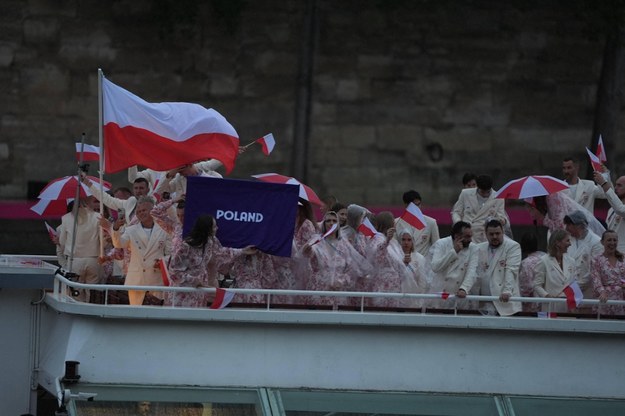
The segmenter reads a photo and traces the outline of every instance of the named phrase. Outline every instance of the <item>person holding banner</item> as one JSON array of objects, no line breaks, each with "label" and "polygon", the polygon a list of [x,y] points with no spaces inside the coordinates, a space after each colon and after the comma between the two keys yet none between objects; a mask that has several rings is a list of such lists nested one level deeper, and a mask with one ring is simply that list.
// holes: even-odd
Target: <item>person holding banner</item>
[{"label": "person holding banner", "polygon": [[[305,285],[306,290],[319,291],[349,291],[354,290],[357,280],[370,272],[367,262],[352,246],[348,241],[341,237],[338,225],[338,216],[335,212],[329,211],[324,216],[321,230],[322,234],[315,237],[302,247],[302,253],[309,258],[312,272]],[[346,298],[309,296],[307,303],[313,305],[323,305],[336,307],[340,305],[349,305],[350,301]]]},{"label": "person holding banner", "polygon": [[[197,218],[192,229],[177,250],[172,254],[168,268],[171,287],[218,287],[218,269],[222,266],[231,262],[237,257],[245,254],[251,255],[256,253],[256,249],[250,246],[243,249],[224,248],[216,237],[217,225],[213,215],[205,214]],[[196,307],[207,307],[214,297],[213,293],[199,292],[166,292],[164,305],[169,306]]]}]

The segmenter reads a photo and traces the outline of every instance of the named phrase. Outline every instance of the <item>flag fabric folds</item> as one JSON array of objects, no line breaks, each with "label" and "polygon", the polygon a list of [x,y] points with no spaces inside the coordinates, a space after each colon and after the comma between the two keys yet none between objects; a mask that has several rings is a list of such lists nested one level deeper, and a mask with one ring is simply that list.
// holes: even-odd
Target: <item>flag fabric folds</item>
[{"label": "flag fabric folds", "polygon": [[604,163],[607,162],[607,158],[601,134],[599,137],[596,152],[596,156],[599,158],[600,162]]},{"label": "flag fabric folds", "polygon": [[586,147],[587,152],[590,159],[590,162],[594,171],[601,172],[602,172],[602,164],[600,158],[594,154]]},{"label": "flag fabric folds", "polygon": [[185,236],[189,233],[198,217],[203,214],[210,214],[215,218],[218,226],[217,236],[223,246],[241,248],[251,245],[268,254],[289,257],[291,253],[297,209],[299,187],[293,185],[269,183],[259,181],[196,177],[187,177],[187,190],[185,202],[185,214],[183,232]]},{"label": "flag fabric folds", "polygon": [[76,143],[76,161],[80,161],[81,148],[83,152],[82,158],[83,162],[94,161],[100,161],[100,148],[97,146],[86,144]]},{"label": "flag fabric folds", "polygon": [[368,218],[365,217],[361,224],[359,225],[357,231],[370,238],[374,236],[377,232],[377,231],[373,225]]},{"label": "flag fabric folds", "polygon": [[401,216],[401,218],[415,228],[421,230],[425,228],[426,224],[425,218],[418,206],[411,202],[407,207],[405,211]]},{"label": "flag fabric folds", "polygon": [[211,158],[220,160],[228,173],[233,169],[238,152],[239,140],[237,132],[223,116],[213,109],[208,109],[198,104],[178,102],[149,103],[102,77],[103,104],[104,172],[113,173],[135,165],[139,165],[159,171],[166,171],[187,164]]},{"label": "flag fabric folds", "polygon": [[261,144],[263,153],[267,156],[271,155],[270,154],[273,150],[275,146],[275,140],[272,133],[269,133],[261,138],[256,140],[256,142]]},{"label": "flag fabric folds", "polygon": [[569,310],[574,309],[579,306],[583,299],[583,294],[577,282],[578,281],[574,281],[564,289],[564,293],[566,297],[567,301],[567,306]]},{"label": "flag fabric folds", "polygon": [[316,244],[325,239],[330,235],[335,232],[338,228],[338,224],[336,223],[332,225],[332,226],[329,230],[317,239],[312,245]]},{"label": "flag fabric folds", "polygon": [[229,290],[224,289],[220,288],[216,288],[216,292],[214,300],[209,308],[212,309],[222,309],[226,307],[230,303],[234,297],[235,293]]},{"label": "flag fabric folds", "polygon": [[58,234],[57,235],[57,231],[46,222],[44,222],[49,236],[51,241],[55,242],[54,241]]},{"label": "flag fabric folds", "polygon": [[168,269],[166,260],[162,258],[159,261],[159,268],[160,270],[163,283],[164,286],[170,286],[170,277]]}]

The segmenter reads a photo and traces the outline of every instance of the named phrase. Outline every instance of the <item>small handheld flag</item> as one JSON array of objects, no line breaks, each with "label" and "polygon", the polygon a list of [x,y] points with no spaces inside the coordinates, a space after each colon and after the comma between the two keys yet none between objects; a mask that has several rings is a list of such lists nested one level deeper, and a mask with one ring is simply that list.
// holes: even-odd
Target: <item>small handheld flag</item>
[{"label": "small handheld flag", "polygon": [[421,230],[426,227],[426,223],[425,218],[418,206],[411,202],[407,207],[405,211],[400,218],[401,218],[415,228]]},{"label": "small handheld flag", "polygon": [[170,286],[170,282],[169,273],[167,265],[165,261],[162,257],[159,261],[159,268],[160,270],[163,283],[164,286]]},{"label": "small handheld flag", "polygon": [[274,137],[272,133],[270,133],[258,139],[254,142],[261,144],[263,153],[268,157],[273,150],[275,146],[275,141]]},{"label": "small handheld flag", "polygon": [[215,298],[210,307],[210,309],[222,309],[226,307],[232,300],[235,294],[234,292],[224,289],[220,288],[216,288],[216,293]]},{"label": "small handheld flag", "polygon": [[87,144],[83,144],[78,142],[75,143],[76,147],[76,160],[79,161],[80,159],[81,148],[82,148],[83,156],[82,158],[83,162],[94,161],[99,161],[100,157],[100,148],[97,146]]},{"label": "small handheld flag", "polygon": [[605,154],[605,149],[601,135],[599,135],[598,143],[597,145],[596,154],[600,161],[603,163],[607,161],[606,152]]},{"label": "small handheld flag", "polygon": [[359,225],[357,230],[361,233],[367,237],[372,237],[378,232],[368,218],[365,217],[361,224]]},{"label": "small handheld flag", "polygon": [[563,291],[566,297],[567,301],[567,306],[569,310],[574,309],[579,306],[583,299],[583,294],[577,282],[578,281],[573,281],[570,285],[566,287]]},{"label": "small handheld flag", "polygon": [[332,225],[332,226],[329,230],[313,243],[312,245],[316,244],[325,239],[330,235],[336,231],[338,227],[338,224],[336,223]]},{"label": "small handheld flag", "polygon": [[587,152],[590,159],[590,162],[592,166],[594,171],[601,172],[603,171],[603,167],[601,161],[598,156],[594,154],[586,147]]},{"label": "small handheld flag", "polygon": [[55,229],[52,227],[46,222],[44,222],[50,238],[54,243],[54,241],[58,235]]}]

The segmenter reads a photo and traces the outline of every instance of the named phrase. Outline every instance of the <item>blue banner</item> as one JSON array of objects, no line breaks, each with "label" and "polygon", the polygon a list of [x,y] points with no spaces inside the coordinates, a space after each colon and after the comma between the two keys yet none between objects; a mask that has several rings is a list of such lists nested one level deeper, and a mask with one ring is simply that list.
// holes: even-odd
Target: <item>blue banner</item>
[{"label": "blue banner", "polygon": [[210,214],[216,219],[218,227],[217,236],[223,246],[241,248],[251,245],[268,254],[290,257],[296,217],[299,189],[297,185],[279,184],[245,180],[223,179],[197,176],[187,178],[187,187],[183,235],[187,235],[193,226],[197,217],[203,214]]}]

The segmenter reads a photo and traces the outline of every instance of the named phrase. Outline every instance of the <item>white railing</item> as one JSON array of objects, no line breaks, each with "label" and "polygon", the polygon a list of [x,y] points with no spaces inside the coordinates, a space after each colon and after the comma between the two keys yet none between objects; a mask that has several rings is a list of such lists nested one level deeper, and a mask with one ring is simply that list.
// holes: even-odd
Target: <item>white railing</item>
[{"label": "white railing", "polygon": [[[410,308],[425,314],[428,309],[448,309],[457,314],[456,300],[465,300],[485,302],[500,300],[497,296],[486,296],[468,295],[464,298],[459,298],[453,294],[429,293],[425,294],[403,293],[371,292],[310,291],[305,290],[255,289],[233,288],[228,290],[235,294],[252,295],[266,295],[266,301],[264,305],[267,310],[271,309],[272,303],[272,297],[278,296],[307,297],[334,297],[360,299],[359,311],[364,312],[368,309],[376,309],[366,305],[365,299],[372,298],[389,298],[407,301],[411,300],[424,301],[443,301],[436,306],[426,305],[420,307],[398,306],[389,310],[398,309],[405,310]],[[58,271],[55,275],[55,282],[53,292],[55,297],[60,300],[75,302],[77,301],[68,294],[73,290],[83,289],[104,292],[104,304],[108,305],[109,294],[113,291],[124,291],[133,290],[182,293],[194,293],[201,292],[215,294],[217,288],[203,288],[156,286],[97,284],[84,284],[69,280]],[[552,305],[566,303],[566,298],[512,297],[508,302],[517,302],[546,304],[550,306],[545,313],[549,319]],[[603,303],[596,299],[585,299],[581,301],[580,306],[604,305],[625,305],[625,301],[609,300]],[[601,313],[592,313],[579,313],[579,315],[600,319]],[[316,306],[295,304],[292,306]],[[175,304],[167,307],[177,308]]]}]

